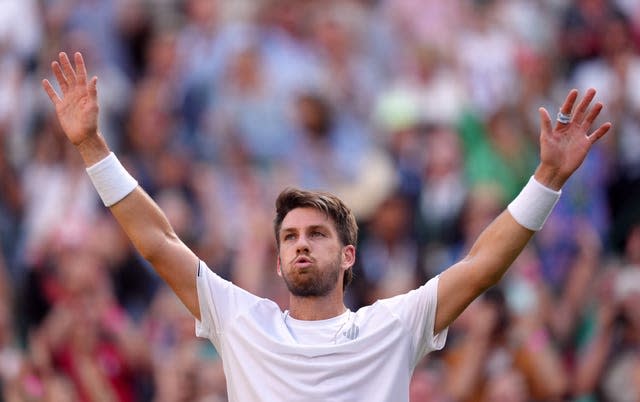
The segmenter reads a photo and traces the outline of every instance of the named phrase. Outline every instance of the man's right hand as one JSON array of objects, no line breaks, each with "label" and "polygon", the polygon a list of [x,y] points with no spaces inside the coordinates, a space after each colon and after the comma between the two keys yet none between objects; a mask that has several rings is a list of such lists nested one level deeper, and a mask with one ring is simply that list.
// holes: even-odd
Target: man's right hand
[{"label": "man's right hand", "polygon": [[97,77],[93,77],[90,81],[87,81],[87,74],[82,54],[76,51],[75,56],[75,71],[66,53],[62,52],[59,55],[60,62],[52,61],[52,69],[62,92],[62,97],[60,97],[49,81],[45,78],[41,83],[55,107],[56,113],[63,130],[68,138],[77,148],[85,162],[85,166],[90,166],[101,160],[109,154],[109,148],[100,134],[97,126],[99,109],[97,99]]},{"label": "man's right hand", "polygon": [[74,69],[66,53],[62,52],[59,55],[60,62],[56,61],[52,62],[51,66],[62,93],[61,98],[47,78],[43,80],[42,84],[49,97],[54,105],[58,119],[67,137],[74,145],[79,146],[85,141],[99,136],[97,125],[99,108],[97,101],[97,77],[93,77],[90,81],[87,81],[87,73],[82,55],[77,51],[74,56],[76,68]]}]

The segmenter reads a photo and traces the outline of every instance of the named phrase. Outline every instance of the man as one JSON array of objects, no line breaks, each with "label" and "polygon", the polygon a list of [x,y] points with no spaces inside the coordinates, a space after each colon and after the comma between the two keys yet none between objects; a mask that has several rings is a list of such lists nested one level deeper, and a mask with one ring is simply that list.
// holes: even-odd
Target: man
[{"label": "man", "polygon": [[560,196],[561,187],[582,162],[591,146],[611,128],[607,122],[587,136],[603,106],[599,102],[590,107],[596,91],[591,88],[576,106],[578,91],[570,91],[553,126],[547,111],[541,107],[541,161],[529,183],[503,213],[483,231],[466,257],[418,289],[352,312],[344,306],[343,292],[355,260],[357,229],[354,217],[342,202],[330,194],[287,189],[278,197],[275,231],[278,248],[277,271],[289,288],[289,310],[283,313],[275,303],[255,296],[220,278],[179,240],[162,212],[112,154],[98,130],[97,77],[88,80],[81,53],[75,53],[75,68],[64,52],[51,66],[62,92],[61,98],[46,79],[42,84],[53,103],[64,132],[80,153],[87,167],[87,171],[103,201],[110,209],[136,248],[173,290],[197,320],[197,335],[210,338],[223,358],[230,401],[408,401],[409,380],[414,367],[425,354],[443,347],[448,327],[473,300],[499,280],[535,232],[540,229]]}]

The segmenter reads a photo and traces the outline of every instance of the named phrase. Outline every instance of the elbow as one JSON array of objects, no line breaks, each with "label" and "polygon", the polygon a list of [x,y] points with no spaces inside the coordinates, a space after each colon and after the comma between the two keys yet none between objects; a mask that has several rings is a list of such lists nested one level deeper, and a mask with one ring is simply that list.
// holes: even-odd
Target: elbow
[{"label": "elbow", "polygon": [[142,257],[147,261],[153,265],[158,261],[163,259],[163,255],[171,248],[170,246],[175,243],[180,241],[176,234],[172,231],[144,242],[136,248]]},{"label": "elbow", "polygon": [[148,248],[137,248],[138,251],[142,258],[153,265],[155,261],[159,260],[158,254],[160,254],[156,250],[156,248],[146,247]]},{"label": "elbow", "polygon": [[503,277],[505,270],[500,272],[485,275],[480,281],[480,285],[483,287],[483,291],[485,291],[499,283]]},{"label": "elbow", "polygon": [[501,280],[509,267],[505,267],[497,262],[483,261],[478,257],[467,256],[464,261],[470,267],[469,271],[473,279],[470,283],[474,283],[477,288],[477,294],[479,294],[498,284]]}]

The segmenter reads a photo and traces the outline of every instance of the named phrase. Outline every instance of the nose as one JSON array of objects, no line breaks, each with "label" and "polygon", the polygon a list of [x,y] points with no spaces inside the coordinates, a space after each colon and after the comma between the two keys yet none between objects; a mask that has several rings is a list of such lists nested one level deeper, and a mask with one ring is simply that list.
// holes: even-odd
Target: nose
[{"label": "nose", "polygon": [[308,242],[306,236],[302,235],[298,237],[296,244],[296,253],[300,254],[301,253],[307,253],[310,251]]}]

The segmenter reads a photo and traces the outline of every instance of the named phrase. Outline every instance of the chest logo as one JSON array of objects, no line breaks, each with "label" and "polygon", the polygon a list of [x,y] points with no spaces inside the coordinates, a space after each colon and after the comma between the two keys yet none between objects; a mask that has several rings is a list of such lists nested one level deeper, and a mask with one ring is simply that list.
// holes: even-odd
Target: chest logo
[{"label": "chest logo", "polygon": [[357,338],[359,334],[359,328],[356,324],[352,324],[349,328],[342,332],[343,336],[351,340],[353,340]]}]

